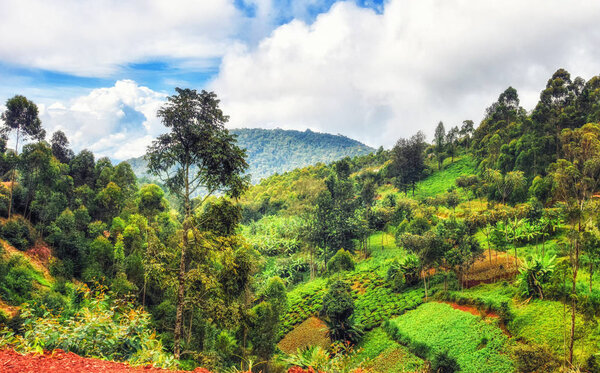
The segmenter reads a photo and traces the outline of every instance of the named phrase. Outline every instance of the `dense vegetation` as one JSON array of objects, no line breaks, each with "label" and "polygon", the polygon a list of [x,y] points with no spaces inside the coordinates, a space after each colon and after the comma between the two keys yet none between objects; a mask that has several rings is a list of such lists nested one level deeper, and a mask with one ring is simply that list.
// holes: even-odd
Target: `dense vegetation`
[{"label": "dense vegetation", "polygon": [[[447,130],[441,121],[430,144],[421,133],[398,141],[393,148],[273,175],[251,187],[246,151],[225,127],[226,118],[214,93],[178,89],[158,113],[168,131],[151,144],[146,156],[151,174],[162,177],[162,187],[138,181],[127,161],[114,166],[108,159],[96,159],[88,150],[73,154],[63,133],[55,133],[48,144],[34,104],[19,96],[9,100],[3,115],[5,140],[10,133],[28,141],[21,149],[3,150],[0,166],[5,177],[0,202],[3,246],[0,267],[3,330],[0,343],[22,351],[61,348],[89,356],[187,368],[203,366],[215,371],[251,370],[256,371],[394,372],[398,371],[479,372],[599,371],[600,286],[596,274],[600,259],[600,226],[598,198],[600,185],[600,77],[572,79],[562,68],[551,77],[532,113],[520,107],[517,92],[509,87],[489,108],[477,129],[470,119]],[[324,333],[332,344],[323,346]]]},{"label": "dense vegetation", "polygon": [[[367,154],[375,150],[357,141],[341,135],[336,135],[314,132],[310,130],[302,131],[276,129],[270,130],[257,128],[253,129],[242,128],[229,130],[231,134],[237,136],[238,147],[246,149],[249,167],[247,171],[251,176],[252,183],[257,183],[261,180],[273,174],[286,172],[319,163],[329,163],[345,157],[353,157]],[[154,179],[148,172],[147,163],[142,157],[128,160],[136,176]]]}]

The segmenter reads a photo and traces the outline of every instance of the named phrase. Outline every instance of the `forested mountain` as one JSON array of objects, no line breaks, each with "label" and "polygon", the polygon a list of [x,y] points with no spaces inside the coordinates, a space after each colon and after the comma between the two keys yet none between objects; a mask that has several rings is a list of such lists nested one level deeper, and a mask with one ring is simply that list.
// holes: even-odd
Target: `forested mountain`
[{"label": "forested mountain", "polygon": [[[252,129],[242,128],[229,131],[237,136],[238,146],[247,150],[247,160],[249,167],[247,171],[251,176],[252,183],[256,183],[262,179],[276,173],[282,173],[318,163],[329,163],[345,157],[353,157],[370,153],[374,149],[345,136],[314,132],[310,130],[303,131],[276,129]],[[142,156],[128,160],[137,177],[147,177],[147,165]]]},{"label": "forested mountain", "polygon": [[[59,349],[90,357],[185,369],[204,367],[216,372],[456,372],[499,373],[522,372],[600,372],[600,282],[598,277],[600,256],[600,79],[574,78],[561,68],[549,79],[533,112],[521,108],[517,91],[509,86],[488,108],[478,127],[471,119],[448,128],[440,121],[430,143],[421,132],[398,140],[393,148],[269,175],[253,186],[245,175],[250,167],[239,145],[251,138],[265,149],[285,148],[288,131],[241,130],[238,143],[225,127],[227,117],[220,111],[216,93],[178,88],[158,113],[170,129],[147,148],[148,169],[167,180],[162,186],[140,182],[127,161],[114,166],[108,158],[97,159],[87,150],[73,155],[65,135],[57,131],[48,142],[34,103],[19,95],[9,100],[2,116],[4,134],[15,134],[26,143],[20,153],[0,145],[0,347],[29,353]],[[330,148],[334,142],[357,144],[343,137],[292,131],[289,148],[321,138]],[[269,153],[249,150],[258,160]],[[201,188],[209,194],[198,197],[195,192]]]}]

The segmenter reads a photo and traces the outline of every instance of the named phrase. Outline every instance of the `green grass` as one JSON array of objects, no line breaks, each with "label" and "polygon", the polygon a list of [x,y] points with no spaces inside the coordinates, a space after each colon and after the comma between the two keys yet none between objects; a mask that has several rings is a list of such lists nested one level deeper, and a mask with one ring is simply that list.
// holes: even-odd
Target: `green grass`
[{"label": "green grass", "polygon": [[500,282],[489,284],[481,284],[472,288],[461,291],[449,292],[452,294],[467,301],[466,303],[474,305],[480,304],[487,305],[492,310],[498,310],[501,306],[502,303],[512,304],[512,300],[516,292],[516,288],[511,284],[505,281],[500,281]]},{"label": "green grass", "polygon": [[[558,357],[564,356],[565,351],[569,337],[571,308],[558,301],[535,300],[514,307],[513,311],[515,318],[508,326],[511,333],[520,339],[548,346],[555,352]],[[581,316],[577,315],[576,319],[575,348],[575,355],[578,361],[582,362],[588,356],[598,350],[598,341],[599,337],[597,329],[587,325]]]},{"label": "green grass", "polygon": [[448,304],[431,302],[422,305],[418,308],[392,320],[389,324],[387,329],[394,339],[407,345],[419,355],[423,353],[429,360],[438,353],[445,351],[458,362],[463,372],[483,372],[497,373],[514,371],[513,363],[508,356],[509,339],[494,322],[488,319],[489,322],[483,321],[480,317],[452,308]]},{"label": "green grass", "polygon": [[393,260],[403,258],[406,254],[406,250],[396,247],[395,238],[391,233],[377,232],[369,237],[368,242],[370,254],[370,257],[366,260],[361,261],[356,264],[356,272],[376,272],[379,276],[384,277],[386,276],[388,267]]},{"label": "green grass", "polygon": [[422,371],[424,368],[424,361],[413,354],[404,346],[392,340],[382,328],[377,328],[365,334],[361,342],[357,347],[357,353],[353,358],[355,365],[362,363],[362,367],[378,372],[384,372],[388,373],[399,372],[409,372]]},{"label": "green grass", "polygon": [[18,253],[8,258],[4,255],[0,255],[0,297],[7,303],[15,306],[32,299],[36,291],[40,286],[49,288],[50,284],[43,274],[33,268],[29,260],[24,254]]},{"label": "green grass", "polygon": [[[450,187],[455,186],[455,181],[459,176],[472,174],[475,172],[476,162],[471,156],[466,155],[455,159],[454,163],[446,165],[443,170],[434,172],[432,175],[418,183],[415,192],[415,197],[418,198],[433,197],[439,194],[445,193]],[[448,158],[447,161],[451,161]]]}]

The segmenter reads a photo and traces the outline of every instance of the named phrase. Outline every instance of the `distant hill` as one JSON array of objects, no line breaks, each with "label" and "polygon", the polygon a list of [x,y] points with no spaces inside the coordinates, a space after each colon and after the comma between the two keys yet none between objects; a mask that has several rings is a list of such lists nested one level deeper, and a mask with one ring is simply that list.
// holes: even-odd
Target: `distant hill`
[{"label": "distant hill", "polygon": [[[238,145],[247,150],[247,159],[250,166],[248,172],[252,178],[252,183],[257,183],[262,179],[276,173],[281,173],[321,162],[329,163],[347,156],[351,157],[367,154],[375,150],[357,141],[341,135],[336,135],[314,132],[309,130],[303,131],[275,129],[244,129],[229,130],[238,137]],[[147,164],[141,156],[128,160],[138,178],[147,176],[146,171]]]}]

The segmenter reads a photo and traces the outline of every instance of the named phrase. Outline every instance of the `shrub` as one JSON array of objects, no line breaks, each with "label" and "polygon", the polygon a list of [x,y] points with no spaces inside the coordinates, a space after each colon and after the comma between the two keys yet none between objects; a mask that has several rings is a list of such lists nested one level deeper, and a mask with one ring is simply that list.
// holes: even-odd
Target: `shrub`
[{"label": "shrub", "polygon": [[1,232],[2,238],[3,238],[16,248],[22,251],[24,251],[28,248],[34,243],[34,239],[27,223],[22,217],[16,217],[7,221],[2,227]]},{"label": "shrub", "polygon": [[551,350],[545,346],[534,344],[518,344],[512,348],[512,354],[518,371],[523,373],[538,372],[554,371],[559,365]]},{"label": "shrub", "polygon": [[413,256],[406,256],[403,261],[394,261],[387,271],[387,281],[391,284],[392,290],[398,292],[408,286],[412,286],[419,282],[419,263],[417,258]]},{"label": "shrub", "polygon": [[460,367],[456,361],[456,360],[449,356],[447,351],[443,351],[436,354],[435,355],[431,362],[431,371],[438,373],[452,373],[460,371]]},{"label": "shrub", "polygon": [[331,285],[328,292],[323,299],[323,303],[322,314],[326,315],[328,320],[325,321],[328,327],[328,335],[332,341],[348,341],[352,343],[357,343],[363,331],[355,325],[351,317],[354,312],[354,304],[351,293],[351,289],[349,285],[342,281],[337,281]]},{"label": "shrub", "polygon": [[329,261],[327,264],[327,268],[329,273],[334,273],[342,271],[349,271],[354,270],[355,266],[354,261],[351,254],[347,251],[341,248]]},{"label": "shrub", "polygon": [[74,315],[66,318],[59,314],[42,317],[35,317],[33,306],[27,305],[22,308],[21,317],[23,321],[24,336],[17,335],[5,329],[0,336],[0,345],[7,345],[19,351],[26,352],[57,349],[58,348],[84,356],[101,358],[120,361],[126,360],[135,365],[150,364],[165,367],[175,365],[172,357],[164,352],[161,341],[157,339],[155,333],[151,328],[151,322],[149,314],[138,308],[134,308],[128,304],[115,303],[103,291],[93,294],[86,286],[79,289],[85,299],[85,305]]},{"label": "shrub", "polygon": [[20,255],[15,255],[5,262],[0,259],[0,297],[8,303],[12,305],[17,305],[30,299],[33,288],[34,275],[35,273],[30,264]]},{"label": "shrub", "polygon": [[519,270],[520,274],[517,282],[522,296],[527,297],[538,297],[543,300],[544,296],[543,285],[550,280],[550,279],[555,267],[555,256],[549,257],[534,256],[529,260],[525,261]]}]

